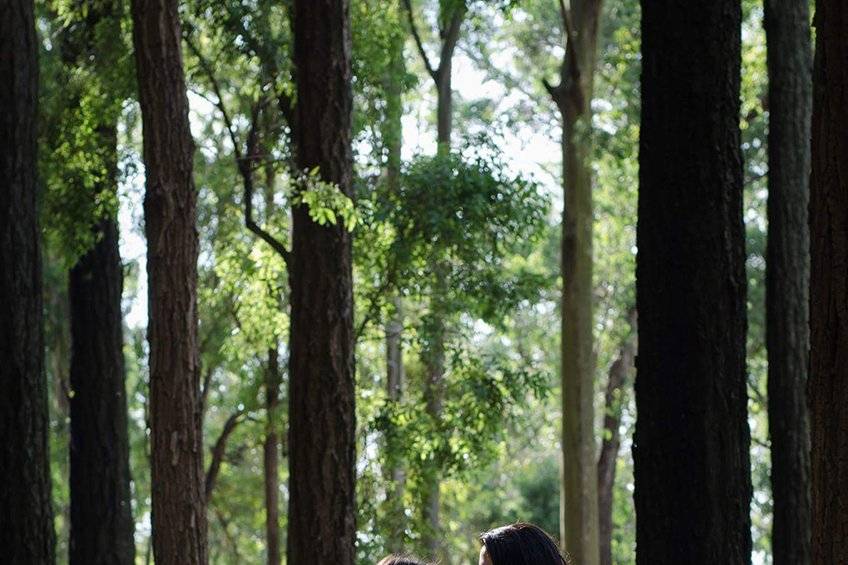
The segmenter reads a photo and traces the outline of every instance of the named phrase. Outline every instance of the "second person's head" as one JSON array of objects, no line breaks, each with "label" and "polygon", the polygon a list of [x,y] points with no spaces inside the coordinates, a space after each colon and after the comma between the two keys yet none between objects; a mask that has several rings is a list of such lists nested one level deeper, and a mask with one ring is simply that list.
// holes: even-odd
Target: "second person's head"
[{"label": "second person's head", "polygon": [[481,547],[479,565],[563,565],[568,562],[560,553],[555,542],[540,528],[532,524],[524,523],[517,523],[490,530],[480,536]]}]

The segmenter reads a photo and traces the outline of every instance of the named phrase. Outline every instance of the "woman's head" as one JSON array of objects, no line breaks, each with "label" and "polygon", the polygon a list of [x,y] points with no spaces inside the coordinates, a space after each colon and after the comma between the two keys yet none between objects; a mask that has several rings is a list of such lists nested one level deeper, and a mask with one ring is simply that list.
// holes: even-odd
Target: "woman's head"
[{"label": "woman's head", "polygon": [[389,555],[381,560],[377,565],[426,565],[426,563],[415,558],[409,556],[397,555]]},{"label": "woman's head", "polygon": [[540,528],[532,524],[524,523],[516,523],[491,530],[481,535],[480,540],[482,544],[479,565],[563,565],[567,562],[560,553],[554,541]]}]

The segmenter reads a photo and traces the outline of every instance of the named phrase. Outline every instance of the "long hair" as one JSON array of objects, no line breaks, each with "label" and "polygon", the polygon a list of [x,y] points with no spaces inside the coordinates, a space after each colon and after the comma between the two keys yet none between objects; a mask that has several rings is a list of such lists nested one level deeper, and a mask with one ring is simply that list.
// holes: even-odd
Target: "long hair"
[{"label": "long hair", "polygon": [[565,565],[569,562],[560,553],[554,540],[539,527],[528,523],[516,523],[491,530],[483,534],[479,538],[494,565]]}]

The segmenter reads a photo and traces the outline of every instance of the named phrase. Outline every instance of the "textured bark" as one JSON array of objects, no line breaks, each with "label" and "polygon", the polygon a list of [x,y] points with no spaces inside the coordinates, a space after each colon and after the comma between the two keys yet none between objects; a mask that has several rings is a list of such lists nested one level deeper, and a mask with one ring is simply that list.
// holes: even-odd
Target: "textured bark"
[{"label": "textured bark", "polygon": [[562,434],[561,438],[562,474],[560,517],[561,541],[576,562],[586,565],[597,565],[599,561],[598,504],[596,465],[596,442],[594,430],[594,379],[592,274],[593,270],[593,217],[591,156],[593,151],[591,102],[593,91],[601,0],[574,0],[569,13],[562,9],[562,26],[566,31],[567,43],[559,83],[556,87],[545,84],[560,113],[562,124],[562,156],[564,200],[561,243],[561,272],[563,283],[561,299],[561,346]]},{"label": "textured bark", "polygon": [[[291,298],[289,425],[289,501],[287,563],[319,563],[351,565],[355,557],[355,410],[351,235],[341,223],[321,226],[311,219],[305,204],[294,205],[290,274]],[[294,6],[294,52],[297,92],[297,123],[311,125],[295,129],[296,163],[301,170],[317,168],[322,180],[336,184],[343,193],[353,198],[352,177],[351,128],[352,106],[349,13],[348,0],[296,0]]]},{"label": "textured bark", "polygon": [[812,60],[808,0],[765,0],[765,26],[767,38],[769,86],[769,126],[768,149],[769,167],[768,228],[766,290],[766,337],[768,353],[768,408],[772,463],[773,522],[772,543],[774,565],[804,565],[810,563],[810,455],[809,422],[805,389],[809,358],[809,238],[807,209],[809,196],[811,81]]},{"label": "textured bark", "polygon": [[[131,507],[127,405],[123,351],[122,293],[123,277],[116,216],[93,217],[91,228],[96,242],[69,271],[68,292],[71,349],[69,373],[70,389],[70,522],[69,563],[74,564],[104,564],[131,565],[135,558],[134,525]],[[105,56],[96,40],[96,27],[117,22],[118,15],[112,2],[89,2],[84,20],[62,29],[61,48],[63,64],[70,69],[96,61]],[[101,192],[117,193],[117,125],[105,116],[95,131],[99,145],[97,157],[106,168],[108,174],[89,192],[92,203]],[[86,191],[81,179],[68,178],[67,182],[77,185],[78,190]]]},{"label": "textured bark", "polygon": [[150,394],[152,514],[154,557],[158,564],[193,565],[207,563],[207,528],[200,407],[196,301],[198,244],[196,228],[196,193],[192,176],[193,144],[189,127],[188,108],[182,64],[180,26],[177,0],[132,0],[133,34],[143,128],[146,192],[144,201],[149,291]]},{"label": "textured bark", "polygon": [[70,494],[70,537],[69,560],[71,564],[131,565],[135,560],[134,529],[131,508],[130,480],[121,301],[123,277],[116,221],[110,218],[101,221],[97,228],[99,241],[72,268],[69,278],[70,317],[72,349],[70,372],[71,395]]},{"label": "textured bark", "polygon": [[624,386],[634,365],[636,345],[636,323],[635,310],[631,322],[631,333],[620,347],[617,357],[610,367],[605,395],[605,410],[603,424],[603,437],[597,467],[600,565],[612,565],[613,495],[616,472],[616,466],[621,440],[620,432],[621,412],[624,401]]},{"label": "textured bark", "polygon": [[41,252],[37,205],[36,162],[36,132],[38,80],[37,39],[34,26],[33,2],[24,0],[0,0],[0,173],[0,486],[0,546],[5,562],[39,565],[54,563],[55,546],[49,465],[47,386],[44,372]]},{"label": "textured bark", "polygon": [[637,300],[639,312],[639,348],[635,388],[638,417],[634,436],[635,505],[637,516],[637,564],[741,564],[750,562],[751,542],[749,509],[751,494],[745,355],[746,331],[746,288],[739,119],[741,10],[739,0],[688,3],[644,0],[642,4],[642,115],[637,240]]},{"label": "textured bark", "polygon": [[281,559],[279,516],[279,457],[280,439],[278,431],[279,421],[279,392],[281,381],[278,352],[276,346],[268,350],[268,362],[266,372],[266,431],[263,446],[263,461],[266,519],[266,552],[268,565],[280,565]]},{"label": "textured bark", "polygon": [[848,4],[839,0],[819,0],[816,5],[815,25],[816,37],[812,131],[812,172],[810,184],[810,236],[811,242],[810,317],[811,327],[810,380],[809,384],[812,452],[812,562],[821,565],[848,562],[848,425],[848,323],[848,65]]}]

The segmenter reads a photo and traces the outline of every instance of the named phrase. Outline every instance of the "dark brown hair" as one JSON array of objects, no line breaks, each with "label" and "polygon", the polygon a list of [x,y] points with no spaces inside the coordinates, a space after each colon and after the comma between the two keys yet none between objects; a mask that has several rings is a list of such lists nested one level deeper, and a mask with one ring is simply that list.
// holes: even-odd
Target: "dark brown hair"
[{"label": "dark brown hair", "polygon": [[491,530],[481,535],[480,539],[493,565],[564,565],[569,563],[560,553],[554,540],[539,527],[528,523],[516,523]]},{"label": "dark brown hair", "polygon": [[410,556],[404,555],[389,555],[381,560],[377,565],[427,565],[426,563],[415,558]]}]

